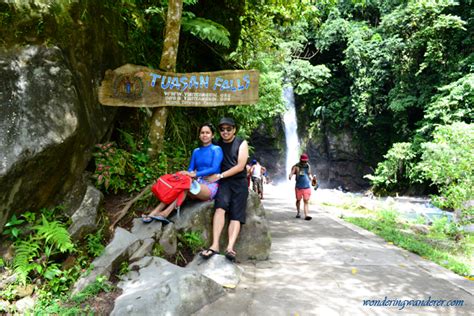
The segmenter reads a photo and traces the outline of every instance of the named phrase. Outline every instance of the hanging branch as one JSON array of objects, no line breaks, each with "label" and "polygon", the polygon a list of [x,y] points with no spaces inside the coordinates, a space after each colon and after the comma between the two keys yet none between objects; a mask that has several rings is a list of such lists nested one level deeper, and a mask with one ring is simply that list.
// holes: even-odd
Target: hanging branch
[{"label": "hanging branch", "polygon": [[315,56],[318,54],[319,50],[317,49],[316,49],[313,51],[309,49],[307,51],[308,46],[308,42],[300,53],[295,53],[291,56],[296,59],[310,60]]},{"label": "hanging branch", "polygon": [[112,234],[114,230],[114,226],[127,214],[127,212],[135,202],[136,202],[147,193],[150,189],[152,185],[151,184],[146,187],[136,196],[132,199],[128,201],[122,209],[118,212],[118,216],[117,217],[109,227],[109,230]]}]

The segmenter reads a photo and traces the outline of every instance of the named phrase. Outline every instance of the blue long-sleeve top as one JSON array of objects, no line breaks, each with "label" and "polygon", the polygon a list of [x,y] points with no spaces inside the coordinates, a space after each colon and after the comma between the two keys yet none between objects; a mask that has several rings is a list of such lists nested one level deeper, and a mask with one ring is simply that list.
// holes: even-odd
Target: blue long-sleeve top
[{"label": "blue long-sleeve top", "polygon": [[192,155],[188,169],[189,172],[196,171],[196,176],[199,177],[204,176],[208,176],[216,173],[220,173],[221,169],[221,163],[223,159],[223,153],[222,149],[218,145],[211,144],[207,146],[202,146],[197,148],[193,151]]}]

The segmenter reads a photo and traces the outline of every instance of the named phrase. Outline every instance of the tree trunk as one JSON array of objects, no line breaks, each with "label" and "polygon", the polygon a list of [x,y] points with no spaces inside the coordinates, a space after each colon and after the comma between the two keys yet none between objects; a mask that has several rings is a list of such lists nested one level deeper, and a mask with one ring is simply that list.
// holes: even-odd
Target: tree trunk
[{"label": "tree trunk", "polygon": [[[159,69],[169,72],[176,72],[176,62],[178,49],[183,0],[169,0],[165,33],[165,37]],[[168,109],[165,107],[157,107],[154,111],[151,120],[149,135],[151,145],[150,154],[153,158],[162,150],[168,114]]]}]

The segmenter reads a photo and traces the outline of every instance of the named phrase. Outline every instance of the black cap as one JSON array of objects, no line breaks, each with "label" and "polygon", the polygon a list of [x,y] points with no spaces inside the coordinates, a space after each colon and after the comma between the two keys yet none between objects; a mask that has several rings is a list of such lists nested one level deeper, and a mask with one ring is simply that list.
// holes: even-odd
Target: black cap
[{"label": "black cap", "polygon": [[219,122],[218,126],[225,125],[235,126],[235,123],[233,119],[232,118],[224,117],[219,121]]}]

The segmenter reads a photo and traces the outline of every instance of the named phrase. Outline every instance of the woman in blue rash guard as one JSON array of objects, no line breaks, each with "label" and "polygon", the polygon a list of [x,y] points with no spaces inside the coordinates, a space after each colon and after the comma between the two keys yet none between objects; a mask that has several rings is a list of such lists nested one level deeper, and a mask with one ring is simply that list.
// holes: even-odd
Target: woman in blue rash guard
[{"label": "woman in blue rash guard", "polygon": [[[198,182],[200,186],[194,193],[188,192],[187,195],[192,198],[205,201],[214,199],[218,188],[218,182],[208,182],[207,177],[220,173],[220,169],[223,158],[222,148],[212,143],[215,131],[214,126],[210,123],[203,123],[199,129],[199,138],[202,144],[200,147],[194,149],[192,155],[189,166],[187,171],[181,171],[180,173],[190,176]],[[176,200],[172,203],[167,205],[162,202],[153,210],[147,215],[142,215],[142,222],[149,223],[154,220],[160,221],[166,223],[170,221],[166,219],[176,207]]]}]

